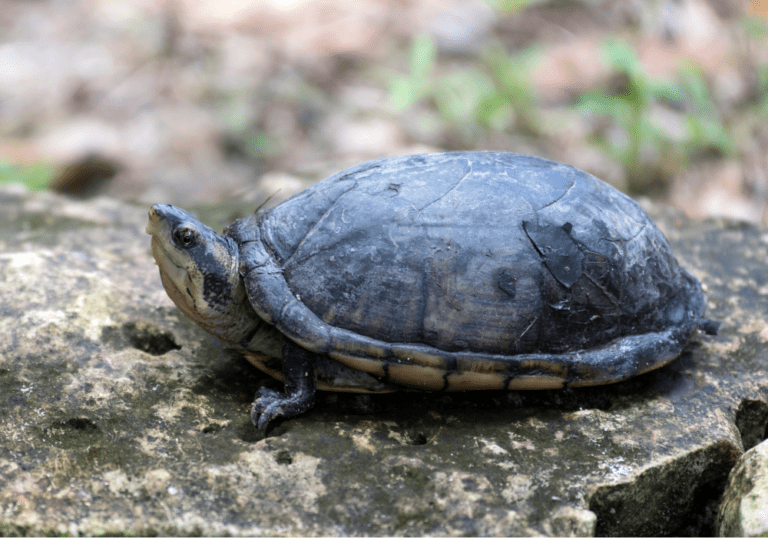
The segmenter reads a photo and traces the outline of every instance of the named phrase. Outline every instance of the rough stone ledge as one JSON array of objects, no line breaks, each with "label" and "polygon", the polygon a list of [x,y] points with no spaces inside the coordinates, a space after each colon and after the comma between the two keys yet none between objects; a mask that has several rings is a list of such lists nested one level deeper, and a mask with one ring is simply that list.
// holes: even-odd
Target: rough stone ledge
[{"label": "rough stone ledge", "polygon": [[664,208],[649,207],[683,264],[707,285],[710,316],[724,322],[718,337],[700,337],[677,361],[655,372],[615,385],[579,390],[505,393],[429,394],[401,393],[364,398],[339,394],[322,394],[311,413],[280,425],[265,438],[249,424],[247,409],[257,387],[270,382],[183,317],[163,292],[144,231],[147,209],[104,199],[83,202],[6,187],[0,187],[0,511],[0,534],[99,534],[368,535],[399,534],[506,535],[580,535],[705,534],[714,532],[715,515],[728,474],[744,449],[764,439],[768,413],[768,321],[768,231],[726,221],[691,223]]},{"label": "rough stone ledge", "polygon": [[719,536],[768,536],[768,441],[764,441],[748,451],[744,455],[733,469],[729,477],[718,516],[717,529]]}]

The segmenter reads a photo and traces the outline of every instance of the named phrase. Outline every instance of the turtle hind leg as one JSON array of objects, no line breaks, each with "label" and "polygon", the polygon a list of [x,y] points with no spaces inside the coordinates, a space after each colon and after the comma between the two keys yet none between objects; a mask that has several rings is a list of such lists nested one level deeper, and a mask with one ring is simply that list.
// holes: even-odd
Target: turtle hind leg
[{"label": "turtle hind leg", "polygon": [[278,418],[289,418],[305,412],[313,405],[316,388],[315,363],[315,354],[304,349],[292,342],[287,342],[283,348],[283,374],[285,390],[285,394],[264,388],[259,389],[256,394],[256,398],[252,405],[251,420],[259,429],[265,429],[270,422]]}]

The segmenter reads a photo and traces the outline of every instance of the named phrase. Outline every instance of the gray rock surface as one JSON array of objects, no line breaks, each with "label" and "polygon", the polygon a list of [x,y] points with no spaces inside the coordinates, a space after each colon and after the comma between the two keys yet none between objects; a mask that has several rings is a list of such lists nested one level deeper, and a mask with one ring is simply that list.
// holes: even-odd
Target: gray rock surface
[{"label": "gray rock surface", "polygon": [[717,526],[718,536],[768,536],[768,441],[764,441],[745,453],[730,474],[725,492],[718,516]]},{"label": "gray rock surface", "polygon": [[[0,186],[0,534],[323,534],[580,535],[703,534],[713,532],[717,506],[729,472],[743,451],[742,439],[762,440],[768,420],[768,270],[768,231],[726,222],[689,223],[676,214],[657,209],[651,211],[682,263],[708,286],[710,317],[724,321],[718,337],[699,337],[679,359],[655,372],[611,386],[566,391],[448,394],[399,393],[369,397],[322,393],[310,413],[277,426],[266,438],[249,423],[248,410],[256,388],[273,384],[235,353],[227,351],[173,307],[162,288],[144,231],[147,209],[104,199],[82,202]],[[221,211],[216,219],[202,217],[217,228],[234,216]]]}]

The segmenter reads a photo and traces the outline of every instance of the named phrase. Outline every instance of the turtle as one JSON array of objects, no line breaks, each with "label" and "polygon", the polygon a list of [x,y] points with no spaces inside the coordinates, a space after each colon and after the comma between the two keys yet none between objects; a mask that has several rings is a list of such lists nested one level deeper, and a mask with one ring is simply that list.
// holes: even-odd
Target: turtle
[{"label": "turtle", "polygon": [[349,168],[313,185],[280,204],[237,220],[220,235],[183,209],[165,204],[151,207],[147,230],[165,291],[182,312],[229,347],[242,351],[252,364],[284,384],[284,392],[260,387],[250,413],[257,428],[304,413],[313,405],[316,390],[376,393],[403,389],[437,391],[550,389],[610,384],[656,369],[677,358],[698,330],[717,335],[719,322],[704,317],[707,299],[699,281],[680,265],[663,234],[639,204],[608,184],[579,169],[539,157],[503,152],[468,151],[386,157]]}]

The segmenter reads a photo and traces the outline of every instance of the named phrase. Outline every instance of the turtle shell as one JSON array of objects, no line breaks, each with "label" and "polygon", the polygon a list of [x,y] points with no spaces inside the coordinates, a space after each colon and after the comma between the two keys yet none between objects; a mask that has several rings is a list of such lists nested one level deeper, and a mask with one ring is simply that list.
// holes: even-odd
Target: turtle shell
[{"label": "turtle shell", "polygon": [[250,302],[259,315],[298,345],[390,382],[425,389],[522,389],[601,384],[617,381],[661,366],[678,356],[696,328],[712,331],[711,322],[703,318],[706,298],[697,279],[680,267],[662,233],[637,203],[593,176],[572,167],[536,157],[497,152],[461,152],[378,159],[336,174],[266,212],[238,221],[225,232],[239,242],[241,266]]}]

